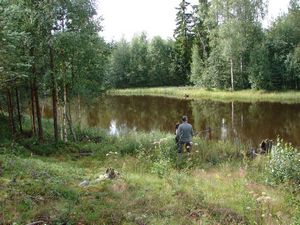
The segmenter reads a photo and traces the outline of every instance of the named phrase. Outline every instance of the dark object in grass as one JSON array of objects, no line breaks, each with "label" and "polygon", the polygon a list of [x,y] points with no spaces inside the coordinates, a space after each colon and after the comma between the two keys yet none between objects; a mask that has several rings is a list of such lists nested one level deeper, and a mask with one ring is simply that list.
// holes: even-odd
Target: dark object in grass
[{"label": "dark object in grass", "polygon": [[119,177],[119,173],[112,168],[108,168],[106,171],[106,175],[107,174],[109,179],[113,179],[117,177],[118,175]]},{"label": "dark object in grass", "polygon": [[94,155],[93,154],[93,152],[91,151],[83,150],[79,150],[81,151],[72,154],[72,156],[76,158],[77,159],[82,157],[86,157]]},{"label": "dark object in grass", "polygon": [[80,151],[79,153],[79,157],[90,156],[94,155],[93,154],[93,152],[89,151]]},{"label": "dark object in grass", "polygon": [[261,154],[267,154],[272,151],[271,150],[273,145],[273,141],[268,139],[266,139],[262,141],[257,149],[253,148],[251,148],[247,151],[246,155],[248,155],[246,156],[253,159],[254,158],[258,155]]},{"label": "dark object in grass", "polygon": [[268,139],[266,139],[262,141],[258,149],[258,153],[261,154],[265,154],[270,152],[272,148],[273,144],[273,141]]},{"label": "dark object in grass", "polygon": [[80,141],[83,142],[89,142],[100,143],[102,141],[102,137],[101,136],[91,137],[87,135],[82,135],[84,136],[80,137]]},{"label": "dark object in grass", "polygon": [[251,148],[247,151],[246,155],[247,157],[253,159],[257,156],[256,149],[255,148]]},{"label": "dark object in grass", "polygon": [[83,181],[79,183],[79,186],[84,187],[89,186],[91,184],[95,184],[103,181],[109,179],[116,179],[120,178],[120,173],[112,168],[108,168],[104,174],[99,175],[97,179],[91,181],[87,180],[83,180]]}]

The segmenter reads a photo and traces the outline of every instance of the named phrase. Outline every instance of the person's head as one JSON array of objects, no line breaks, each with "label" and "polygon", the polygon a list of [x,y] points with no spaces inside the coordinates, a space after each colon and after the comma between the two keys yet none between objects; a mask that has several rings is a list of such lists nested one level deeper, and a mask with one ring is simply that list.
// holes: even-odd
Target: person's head
[{"label": "person's head", "polygon": [[188,117],[185,115],[183,115],[182,118],[182,122],[187,122],[188,121]]}]

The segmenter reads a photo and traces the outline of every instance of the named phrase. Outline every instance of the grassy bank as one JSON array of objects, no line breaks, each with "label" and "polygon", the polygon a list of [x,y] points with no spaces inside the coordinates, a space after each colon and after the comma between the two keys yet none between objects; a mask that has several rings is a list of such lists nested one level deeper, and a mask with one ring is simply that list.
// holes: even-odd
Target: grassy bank
[{"label": "grassy bank", "polygon": [[[283,162],[290,160],[292,167],[285,167],[280,164],[281,157],[277,156],[276,160],[271,161],[268,156],[258,157],[254,160],[250,160],[244,155],[248,147],[221,141],[209,141],[198,137],[194,138],[193,152],[189,155],[184,154],[182,160],[178,159],[174,139],[174,135],[160,132],[142,133],[133,132],[119,136],[110,136],[107,131],[98,129],[78,131],[78,142],[54,143],[51,136],[50,121],[44,121],[46,140],[40,144],[36,139],[17,135],[14,141],[10,140],[5,116],[0,116],[1,132],[4,139],[0,139],[0,224],[47,224],[188,224],[300,224],[300,219],[299,170],[297,158],[293,157],[292,150],[287,154],[279,153],[286,157]],[[106,172],[109,167],[118,172],[115,177],[108,178]],[[274,177],[270,176],[270,169],[276,172]],[[29,122],[25,121],[25,129],[29,127]],[[282,145],[281,150],[286,148]]]},{"label": "grassy bank", "polygon": [[[236,146],[226,142],[213,142],[196,138],[192,155],[183,155],[183,160],[178,162],[173,135],[158,132],[146,133],[133,133],[118,137],[110,136],[103,132],[86,131],[81,137],[81,142],[64,144],[60,143],[56,144],[50,143],[38,144],[32,139],[20,140],[11,144],[5,144],[0,147],[0,224],[26,224],[37,221],[49,224],[284,224],[297,224],[300,215],[297,200],[297,195],[282,186],[271,186],[265,183],[265,167],[267,160],[265,156],[250,162],[244,157],[244,146]],[[121,173],[116,178],[97,181],[104,174],[107,168],[112,168]],[[81,156],[82,152],[89,153],[89,156]],[[87,185],[79,185],[86,181]]]},{"label": "grassy bank", "polygon": [[143,95],[162,96],[178,98],[183,99],[187,94],[189,99],[208,99],[222,101],[236,101],[251,102],[262,101],[273,102],[296,103],[300,103],[300,92],[293,91],[279,92],[256,91],[252,90],[246,90],[238,91],[230,92],[232,91],[211,90],[207,90],[199,88],[193,87],[160,87],[158,88],[146,88],[126,89],[110,90],[107,94],[116,95]]}]

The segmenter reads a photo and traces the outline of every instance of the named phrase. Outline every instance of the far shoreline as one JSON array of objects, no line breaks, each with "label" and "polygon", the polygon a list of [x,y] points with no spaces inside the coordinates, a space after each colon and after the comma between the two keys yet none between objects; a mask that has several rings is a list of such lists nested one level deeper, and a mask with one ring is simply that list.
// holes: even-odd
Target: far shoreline
[{"label": "far shoreline", "polygon": [[137,96],[141,96],[145,95],[150,96],[155,96],[168,97],[180,99],[188,99],[199,100],[203,99],[217,101],[230,102],[228,101],[249,102],[271,102],[286,103],[293,104],[300,103],[300,91],[275,91],[253,90],[241,90],[235,91],[212,89],[209,90],[197,87],[187,86],[180,87],[162,87],[140,88],[116,89],[107,90],[107,94],[112,95]]}]

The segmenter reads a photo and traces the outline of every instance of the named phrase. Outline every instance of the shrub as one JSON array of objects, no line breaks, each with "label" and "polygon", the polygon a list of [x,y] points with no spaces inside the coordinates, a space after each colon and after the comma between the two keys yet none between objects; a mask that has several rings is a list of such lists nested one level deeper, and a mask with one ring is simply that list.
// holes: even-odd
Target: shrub
[{"label": "shrub", "polygon": [[279,183],[285,183],[287,182],[296,184],[300,185],[300,153],[290,144],[285,143],[280,139],[278,139],[276,144],[272,149],[270,158],[269,163],[267,167],[267,170],[269,174],[270,181],[278,184]]}]

